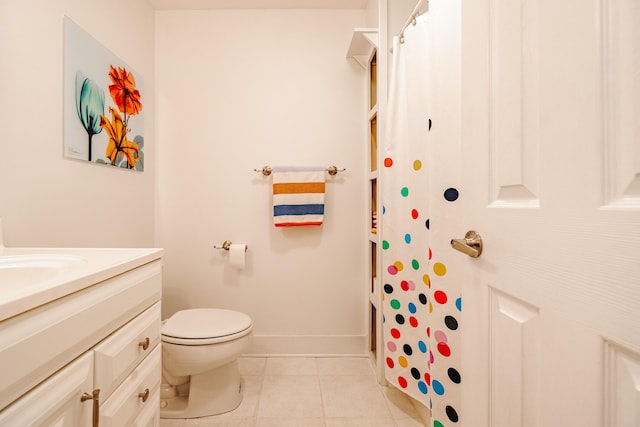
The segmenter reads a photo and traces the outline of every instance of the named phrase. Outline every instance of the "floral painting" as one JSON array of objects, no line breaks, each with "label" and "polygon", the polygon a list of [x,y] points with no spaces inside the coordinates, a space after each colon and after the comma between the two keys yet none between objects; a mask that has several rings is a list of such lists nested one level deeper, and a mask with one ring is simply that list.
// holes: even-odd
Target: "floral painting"
[{"label": "floral painting", "polygon": [[67,17],[64,17],[64,156],[120,168],[125,168],[138,171],[144,171],[144,159],[143,80],[137,73]]}]

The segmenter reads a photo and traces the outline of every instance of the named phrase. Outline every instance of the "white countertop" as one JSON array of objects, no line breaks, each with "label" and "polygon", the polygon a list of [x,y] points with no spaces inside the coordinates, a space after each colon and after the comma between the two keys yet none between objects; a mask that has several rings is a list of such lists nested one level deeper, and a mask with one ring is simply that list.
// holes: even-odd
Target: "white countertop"
[{"label": "white countertop", "polygon": [[0,247],[0,321],[73,293],[142,265],[161,258],[163,250],[159,248],[8,248]]}]

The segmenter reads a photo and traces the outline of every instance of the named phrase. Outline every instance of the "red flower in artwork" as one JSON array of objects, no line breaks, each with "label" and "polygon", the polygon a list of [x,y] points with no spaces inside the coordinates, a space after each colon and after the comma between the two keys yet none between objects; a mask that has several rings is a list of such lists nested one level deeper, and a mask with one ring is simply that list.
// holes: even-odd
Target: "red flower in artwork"
[{"label": "red flower in artwork", "polygon": [[136,88],[135,76],[124,68],[110,66],[109,76],[113,84],[109,86],[110,95],[121,112],[125,114],[125,123],[127,115],[137,115],[142,109],[142,104],[140,100],[141,96],[139,91]]}]

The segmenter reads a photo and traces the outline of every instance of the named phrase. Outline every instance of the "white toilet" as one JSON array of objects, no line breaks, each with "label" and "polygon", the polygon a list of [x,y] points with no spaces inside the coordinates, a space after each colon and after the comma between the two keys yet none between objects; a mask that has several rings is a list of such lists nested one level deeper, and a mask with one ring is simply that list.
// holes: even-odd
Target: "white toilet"
[{"label": "white toilet", "polygon": [[207,308],[180,310],[164,322],[161,335],[162,343],[162,380],[160,418],[193,418],[219,414],[233,410],[241,403],[243,394],[242,385],[237,363],[238,356],[244,352],[249,345],[252,334],[252,320],[246,314],[231,310]]}]

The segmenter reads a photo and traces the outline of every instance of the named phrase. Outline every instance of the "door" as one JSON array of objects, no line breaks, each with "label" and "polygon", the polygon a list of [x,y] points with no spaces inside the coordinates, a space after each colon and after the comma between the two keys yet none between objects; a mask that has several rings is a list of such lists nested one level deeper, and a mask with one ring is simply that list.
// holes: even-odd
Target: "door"
[{"label": "door", "polygon": [[636,0],[466,0],[462,2],[461,39],[462,81],[461,202],[464,213],[456,219],[459,239],[471,228],[481,235],[484,246],[481,256],[474,259],[460,252],[456,263],[466,272],[463,287],[463,320],[462,403],[464,425],[473,427],[562,426],[589,427],[640,427],[640,3]]},{"label": "door", "polygon": [[94,399],[83,399],[83,395],[91,393],[93,381],[93,353],[90,351],[79,357],[71,363],[0,412],[0,426],[48,426],[65,427],[91,426]]}]

